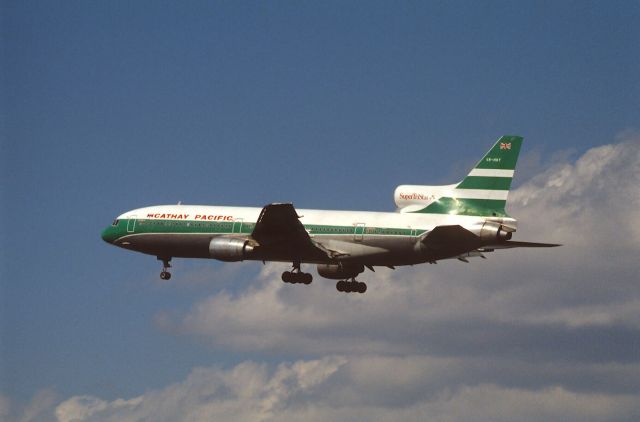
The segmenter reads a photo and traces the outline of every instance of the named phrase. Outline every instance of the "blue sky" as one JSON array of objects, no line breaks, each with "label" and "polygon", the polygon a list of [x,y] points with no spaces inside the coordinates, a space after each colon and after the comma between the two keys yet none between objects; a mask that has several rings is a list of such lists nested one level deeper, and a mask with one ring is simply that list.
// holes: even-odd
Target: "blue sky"
[{"label": "blue sky", "polygon": [[[591,149],[608,144],[637,146],[640,117],[639,2],[269,2],[6,2],[2,3],[2,214],[7,222],[2,232],[0,364],[0,393],[12,404],[11,417],[40,391],[55,391],[54,403],[85,394],[107,401],[158,390],[185,379],[195,367],[235,368],[248,360],[272,369],[284,362],[351,355],[350,345],[317,352],[305,347],[275,348],[245,347],[219,337],[227,333],[183,327],[205,298],[244,297],[269,282],[260,264],[250,263],[227,265],[211,261],[177,261],[171,283],[158,281],[159,264],[151,257],[121,251],[102,243],[99,232],[121,212],[141,206],[174,202],[257,206],[286,200],[301,208],[393,210],[392,191],[398,183],[453,183],[503,133],[525,136],[522,176],[516,175],[516,187],[527,183],[535,171],[552,171],[562,165],[572,166]],[[635,268],[622,258],[621,277],[628,281]],[[450,267],[454,278],[475,277],[473,272]],[[638,327],[624,323],[611,329],[631,329],[631,346]],[[319,280],[314,287],[334,293],[332,283]],[[414,273],[397,271],[393,276],[398,282]],[[497,268],[483,264],[478,271],[488,274]],[[637,298],[637,290],[623,290],[628,297]],[[628,163],[632,181],[638,166]],[[383,351],[381,357],[409,353]],[[636,380],[630,391],[640,391]]]}]

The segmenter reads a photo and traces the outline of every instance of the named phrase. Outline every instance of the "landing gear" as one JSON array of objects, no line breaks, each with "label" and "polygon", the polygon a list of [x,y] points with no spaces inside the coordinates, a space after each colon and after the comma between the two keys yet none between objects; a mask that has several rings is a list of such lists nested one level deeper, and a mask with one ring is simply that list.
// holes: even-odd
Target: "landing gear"
[{"label": "landing gear", "polygon": [[361,293],[365,293],[367,289],[366,283],[356,281],[355,278],[352,278],[351,281],[343,280],[338,281],[336,285],[337,290],[340,292],[350,293],[354,292]]},{"label": "landing gear", "polygon": [[162,261],[163,262],[163,266],[162,270],[160,274],[160,278],[163,280],[169,280],[171,277],[171,273],[166,270],[172,266],[170,264],[171,258],[162,258],[158,257],[157,259]]},{"label": "landing gear", "polygon": [[292,271],[286,271],[282,273],[282,281],[286,283],[297,284],[299,283],[307,285],[311,283],[313,279],[312,274],[308,273],[301,272],[300,267],[300,263],[296,263],[294,262]]},{"label": "landing gear", "polygon": [[300,283],[309,285],[312,281],[312,275],[308,273],[296,272],[291,272],[287,271],[282,273],[282,280],[286,283],[296,284]]}]

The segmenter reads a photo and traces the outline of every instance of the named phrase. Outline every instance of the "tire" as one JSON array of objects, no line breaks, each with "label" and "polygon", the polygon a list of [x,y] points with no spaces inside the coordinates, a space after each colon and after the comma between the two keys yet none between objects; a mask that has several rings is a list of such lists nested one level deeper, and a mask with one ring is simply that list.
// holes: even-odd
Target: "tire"
[{"label": "tire", "polygon": [[367,287],[366,283],[361,282],[357,287],[357,292],[361,294],[365,293],[367,289]]},{"label": "tire", "polygon": [[291,276],[292,274],[288,271],[284,272],[283,272],[281,277],[283,282],[287,283],[291,283]]}]

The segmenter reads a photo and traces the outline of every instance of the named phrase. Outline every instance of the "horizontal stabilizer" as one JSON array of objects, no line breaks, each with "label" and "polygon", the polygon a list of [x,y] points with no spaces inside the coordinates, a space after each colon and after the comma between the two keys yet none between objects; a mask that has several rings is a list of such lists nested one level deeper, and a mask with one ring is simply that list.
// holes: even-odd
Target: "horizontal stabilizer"
[{"label": "horizontal stabilizer", "polygon": [[537,248],[548,247],[557,247],[563,245],[557,244],[539,243],[535,242],[513,241],[507,241],[496,244],[483,246],[483,249],[504,249],[522,247],[533,247]]}]

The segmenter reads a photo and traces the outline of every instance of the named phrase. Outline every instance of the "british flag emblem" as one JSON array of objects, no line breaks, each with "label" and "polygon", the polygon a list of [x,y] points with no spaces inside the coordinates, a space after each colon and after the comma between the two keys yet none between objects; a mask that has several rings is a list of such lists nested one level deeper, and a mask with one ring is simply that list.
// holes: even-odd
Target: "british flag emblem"
[{"label": "british flag emblem", "polygon": [[510,150],[511,148],[511,143],[500,143],[500,149],[503,150]]}]

